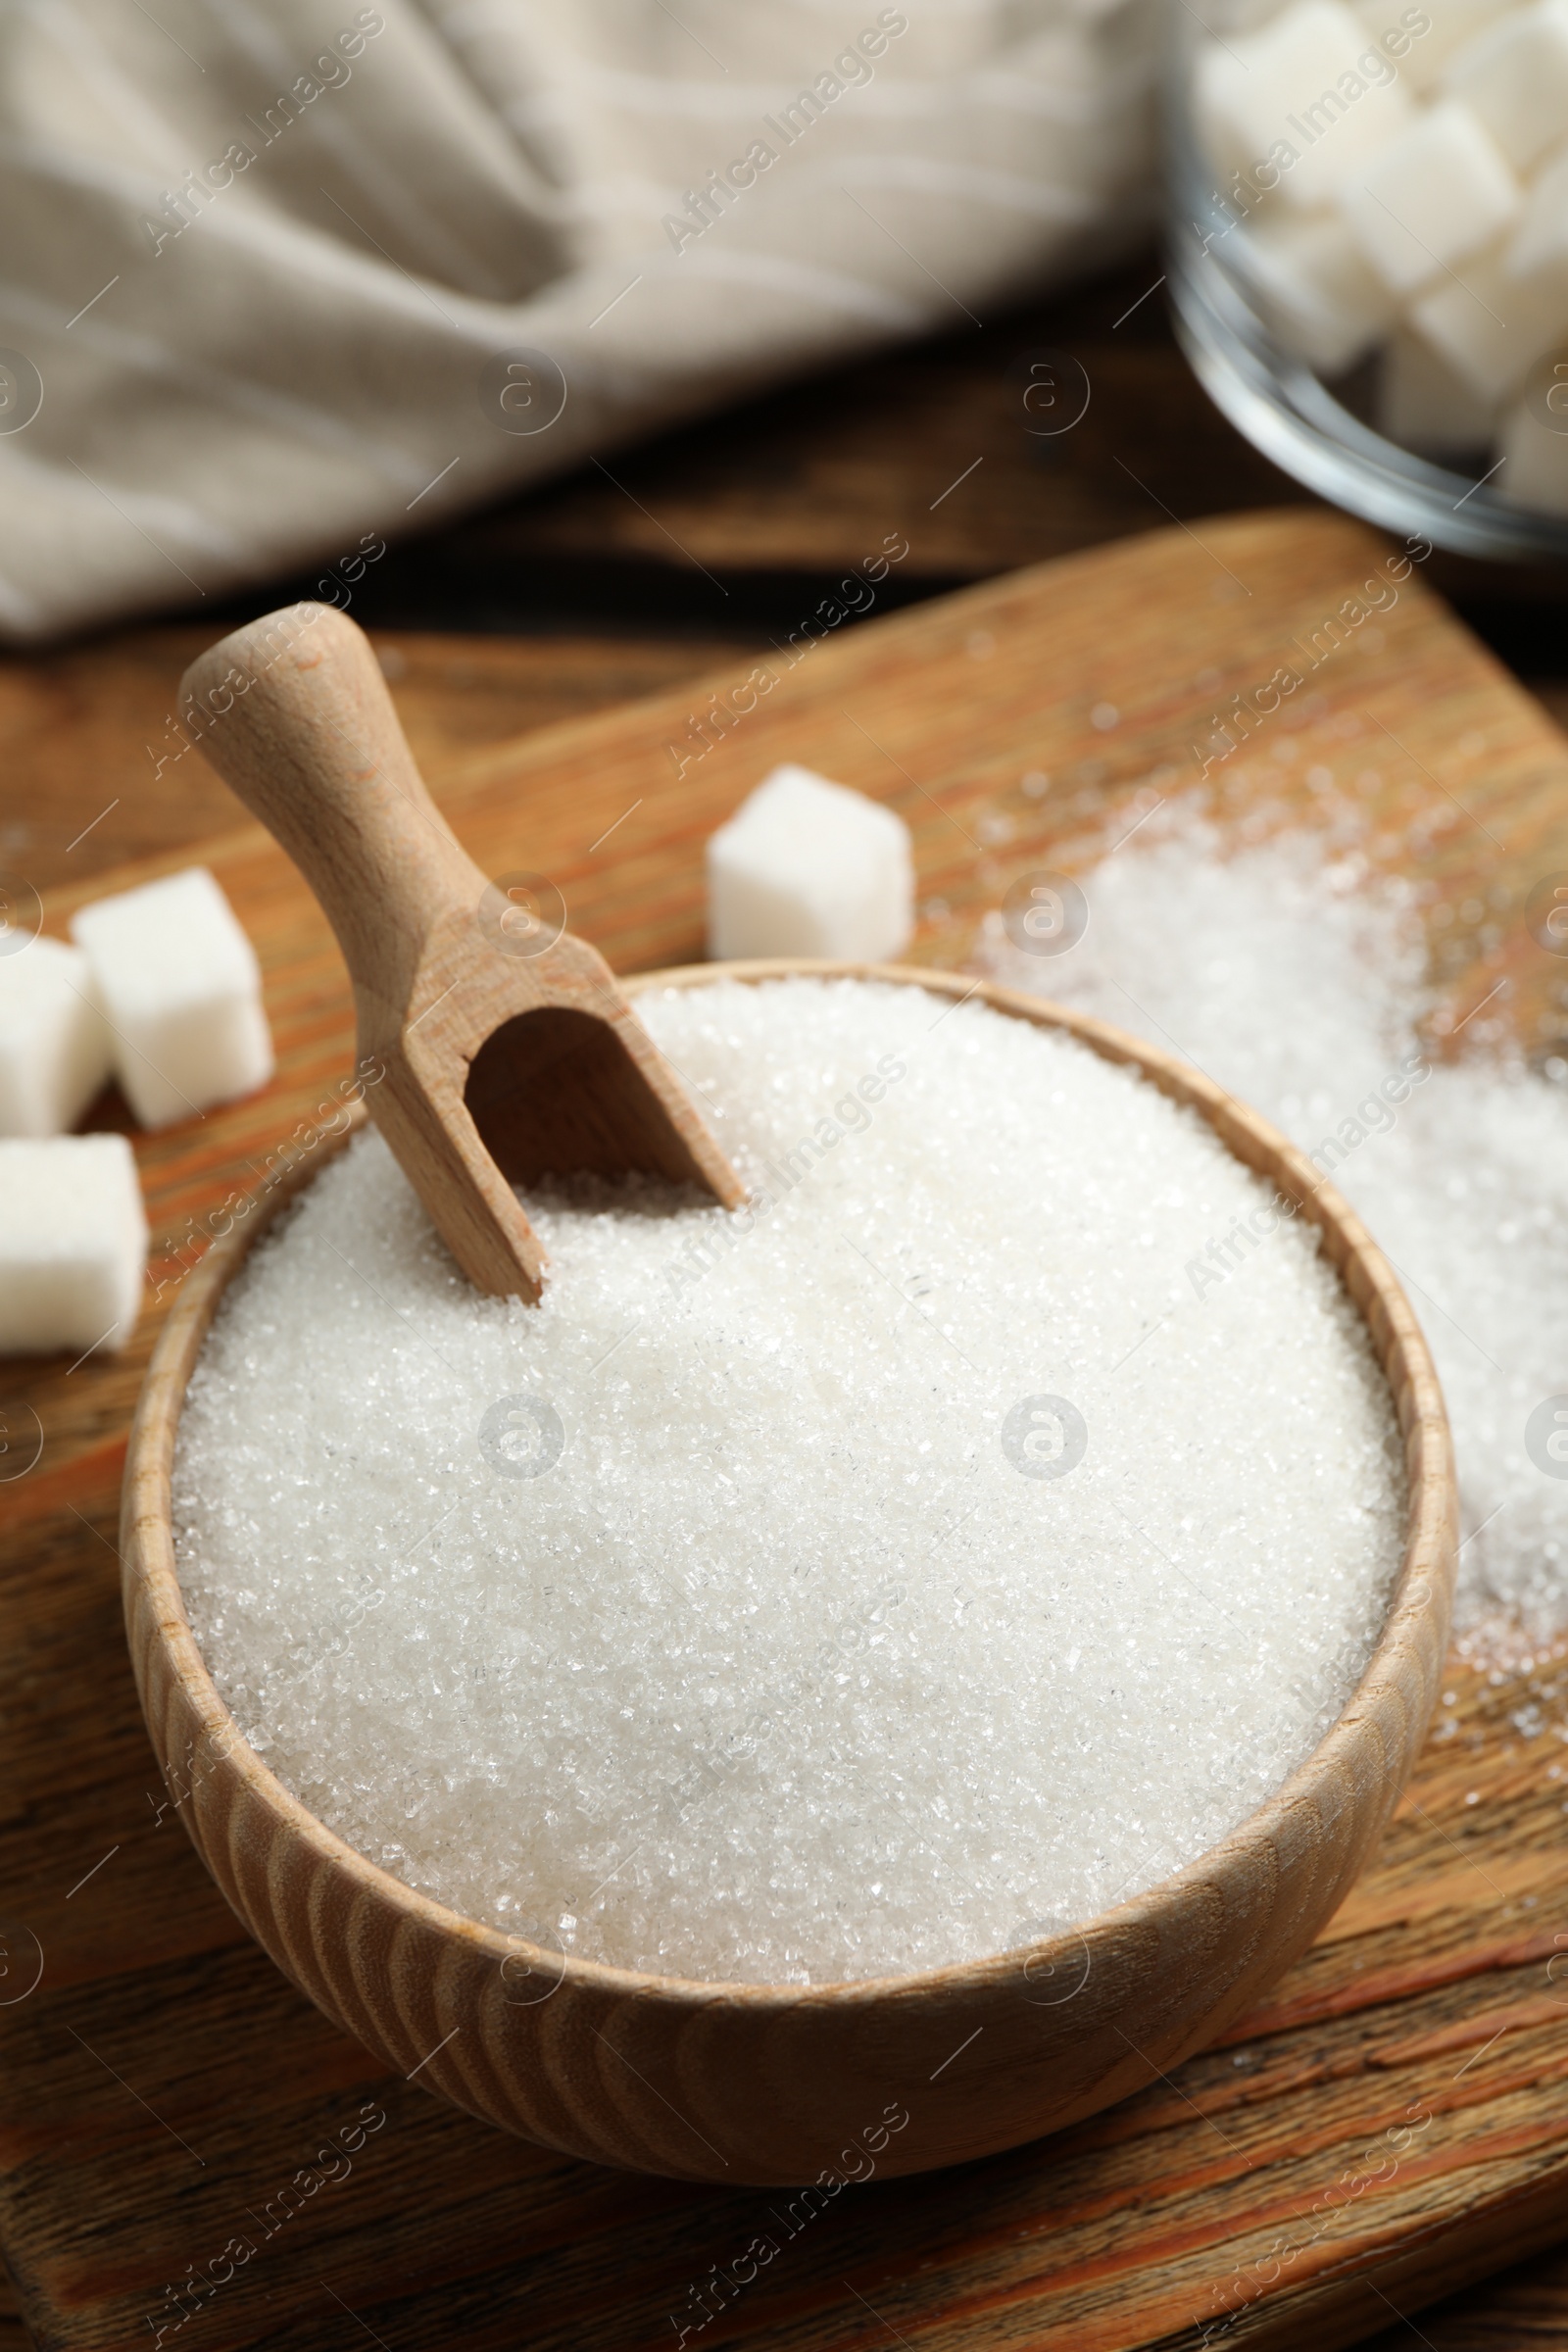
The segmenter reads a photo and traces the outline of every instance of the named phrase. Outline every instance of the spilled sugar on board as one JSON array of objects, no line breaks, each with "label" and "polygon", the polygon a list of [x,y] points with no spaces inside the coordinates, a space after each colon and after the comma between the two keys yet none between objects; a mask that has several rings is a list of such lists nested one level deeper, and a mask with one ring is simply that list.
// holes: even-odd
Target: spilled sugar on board
[{"label": "spilled sugar on board", "polygon": [[[1052,957],[1024,952],[992,917],[980,960],[995,977],[1102,1016],[1183,1055],[1277,1124],[1350,1201],[1400,1278],[1436,1359],[1452,1427],[1463,1518],[1456,1629],[1462,1647],[1482,1662],[1512,1664],[1568,1637],[1568,1464],[1549,1452],[1549,1401],[1568,1389],[1568,1066],[1553,1055],[1539,1072],[1527,1066],[1498,1010],[1474,1022],[1455,1060],[1441,1059],[1422,1040],[1433,1000],[1416,892],[1406,881],[1370,882],[1360,856],[1303,831],[1226,856],[1219,831],[1193,808],[1172,807],[1130,847],[1083,877],[1087,922],[1077,945]],[[1253,1278],[1250,1264],[1222,1264],[1220,1286],[1239,1306]]]}]

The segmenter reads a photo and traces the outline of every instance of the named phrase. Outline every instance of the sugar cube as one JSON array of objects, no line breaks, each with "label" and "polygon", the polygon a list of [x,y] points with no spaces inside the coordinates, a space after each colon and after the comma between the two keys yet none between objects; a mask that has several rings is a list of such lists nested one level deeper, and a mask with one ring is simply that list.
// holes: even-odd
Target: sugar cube
[{"label": "sugar cube", "polygon": [[[1436,87],[1449,59],[1464,42],[1497,20],[1496,0],[1423,0],[1417,9],[1404,0],[1360,0],[1359,11],[1363,22],[1376,39],[1387,46],[1391,37],[1404,52],[1397,56],[1399,71],[1419,94]],[[1427,29],[1419,30],[1418,20],[1425,18]]]},{"label": "sugar cube", "polygon": [[136,1118],[147,1128],[159,1127],[261,1088],[271,1074],[273,1058],[255,952],[212,873],[200,866],[86,906],[73,917],[72,932],[91,963],[114,1037],[116,1071]]},{"label": "sugar cube", "polygon": [[[1505,461],[1495,477],[1494,488],[1509,502],[1556,515],[1568,515],[1568,431],[1553,431],[1537,413],[1537,403],[1522,400],[1511,412],[1503,427],[1500,446]],[[1561,421],[1568,428],[1568,413]]]},{"label": "sugar cube", "polygon": [[134,1330],[146,1261],[147,1228],[134,1158],[126,1139],[118,1133],[0,1141],[0,1354],[44,1353],[123,1348]]},{"label": "sugar cube", "polygon": [[0,955],[0,1137],[50,1137],[71,1128],[108,1078],[111,1066],[111,1039],[85,955],[64,943],[40,934],[11,954]]},{"label": "sugar cube", "polygon": [[1520,385],[1531,368],[1568,331],[1568,286],[1551,278],[1521,280],[1507,272],[1498,252],[1470,257],[1456,275],[1446,279],[1411,305],[1410,322],[1483,401],[1497,404]]},{"label": "sugar cube", "polygon": [[1379,371],[1375,421],[1380,432],[1401,446],[1434,459],[1444,460],[1483,450],[1491,444],[1494,427],[1494,412],[1430,344],[1403,330],[1392,338],[1383,355]]},{"label": "sugar cube", "polygon": [[1200,144],[1221,184],[1235,176],[1247,173],[1249,166],[1259,159],[1239,124],[1246,121],[1245,108],[1249,69],[1232,48],[1218,40],[1199,51],[1195,64],[1193,93],[1195,122]]},{"label": "sugar cube", "polygon": [[1522,193],[1515,174],[1474,114],[1460,102],[1451,99],[1431,109],[1390,143],[1342,193],[1341,203],[1348,221],[1369,263],[1396,296],[1406,296],[1468,255],[1491,243],[1513,222],[1521,207]]},{"label": "sugar cube", "polygon": [[[1210,0],[1203,13],[1204,23],[1212,33],[1222,36],[1252,31],[1279,14],[1280,0],[1223,0],[1221,5],[1214,5],[1214,0]],[[1103,9],[1107,0],[1099,0]],[[1114,6],[1116,0],[1109,0],[1109,5]]]},{"label": "sugar cube", "polygon": [[710,953],[718,959],[790,955],[883,961],[902,953],[913,929],[913,871],[908,829],[895,812],[800,765],[789,763],[775,767],[708,845]]},{"label": "sugar cube", "polygon": [[1414,111],[1392,59],[1370,39],[1364,24],[1342,0],[1298,0],[1266,28],[1232,45],[1241,71],[1210,72],[1204,106],[1209,139],[1272,169],[1285,204],[1309,212],[1328,204],[1390,139],[1405,128]]},{"label": "sugar cube", "polygon": [[1506,251],[1506,270],[1521,279],[1554,277],[1568,284],[1568,151],[1545,164],[1532,182],[1516,234]]},{"label": "sugar cube", "polygon": [[1308,219],[1286,218],[1249,234],[1244,248],[1249,275],[1285,348],[1327,376],[1340,373],[1370,349],[1396,318],[1396,303],[1384,283],[1374,274],[1344,219],[1331,214]]},{"label": "sugar cube", "polygon": [[1568,0],[1542,0],[1542,5],[1512,14],[1465,45],[1453,58],[1445,76],[1446,86],[1465,100],[1517,170],[1525,172],[1562,139],[1568,124]]}]

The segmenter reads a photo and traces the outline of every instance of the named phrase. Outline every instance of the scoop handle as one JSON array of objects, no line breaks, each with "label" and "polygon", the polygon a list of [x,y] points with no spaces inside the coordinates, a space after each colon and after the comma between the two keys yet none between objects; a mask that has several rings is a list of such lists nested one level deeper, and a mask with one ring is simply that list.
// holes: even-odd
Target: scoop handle
[{"label": "scoop handle", "polygon": [[332,924],[355,983],[393,1004],[406,1001],[424,945],[437,921],[456,906],[477,908],[487,882],[436,808],[415,763],[369,641],[353,620],[329,606],[306,602],[261,617],[213,646],[186,669],[179,691],[180,716],[212,763],[299,866]]}]

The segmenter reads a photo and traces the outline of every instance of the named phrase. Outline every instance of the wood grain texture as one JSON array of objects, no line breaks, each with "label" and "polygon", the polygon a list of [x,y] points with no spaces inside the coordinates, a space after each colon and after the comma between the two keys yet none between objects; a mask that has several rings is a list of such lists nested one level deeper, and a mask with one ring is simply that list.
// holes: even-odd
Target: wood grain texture
[{"label": "wood grain texture", "polygon": [[179,1416],[202,1341],[225,1290],[294,1185],[216,1245],[184,1289],[152,1359],[131,1434],[121,1531],[127,1631],[144,1710],[166,1782],[191,1790],[182,1820],[226,1898],[289,1976],[327,2015],[404,2072],[422,2060],[426,2083],[468,2111],[568,2154],[689,2180],[796,2185],[812,2180],[870,2119],[903,2113],[872,2147],[889,2179],[988,2155],[1072,2123],[1152,2081],[1222,2033],[1307,1945],[1342,1899],[1385,1826],[1424,1737],[1447,1642],[1458,1513],[1441,1391],[1422,1335],[1389,1267],[1347,1205],[1286,1139],[1194,1069],[1099,1022],[1004,990],[904,968],[789,961],[697,966],[657,979],[697,986],[715,973],[753,982],[791,972],[916,981],[953,1000],[973,995],[1013,1018],[1065,1031],[1198,1112],[1227,1147],[1316,1225],[1388,1378],[1403,1442],[1409,1496],[1404,1558],[1384,1634],[1343,1717],[1281,1791],[1209,1854],[1156,1888],[1065,1935],[1003,1958],[873,1983],[810,1987],[700,1984],[567,1959],[453,1914],[363,1859],[307,1813],[246,1743],[213,1685],[184,1615],[174,1559],[170,1494]]},{"label": "wood grain texture", "polygon": [[[427,627],[559,627],[563,611],[604,614],[729,629],[744,617],[778,639],[895,527],[911,542],[904,581],[941,589],[1159,527],[1245,509],[1318,502],[1248,443],[1206,400],[1175,343],[1165,304],[1162,262],[1152,248],[1114,272],[973,322],[954,314],[954,332],[786,385],[444,526],[430,538],[399,547],[368,574],[356,615]],[[1506,637],[1516,663],[1560,669],[1556,628],[1541,626],[1568,596],[1563,568],[1484,564],[1439,553],[1430,567],[1435,582]],[[1091,397],[1071,429],[1042,434],[1043,416],[1024,402],[1030,360],[1045,355]],[[305,579],[261,601],[313,591]]]},{"label": "wood grain texture", "polygon": [[[105,868],[173,851],[244,824],[247,812],[198,753],[177,758],[176,696],[181,673],[214,639],[209,623],[127,630],[112,640],[26,656],[0,652],[0,755],[5,790],[0,814],[0,868],[23,875],[39,891],[75,883]],[[439,801],[448,769],[470,753],[539,727],[582,716],[704,673],[734,654],[723,636],[648,633],[640,639],[551,634],[534,639],[462,639],[400,629],[376,633],[377,653],[412,751]]]},{"label": "wood grain texture", "polygon": [[8,2271],[0,2263],[0,2352],[29,2352],[32,2341],[22,2319],[15,2291]]},{"label": "wood grain texture", "polygon": [[[443,532],[442,562],[474,572],[557,582],[564,572],[640,564],[689,588],[715,619],[744,580],[760,569],[823,579],[858,563],[895,524],[907,531],[919,574],[947,585],[1157,527],[1163,511],[1193,517],[1234,508],[1310,499],[1235,432],[1207,400],[1174,344],[1158,287],[1163,268],[1152,253],[1046,302],[989,315],[978,332],[955,314],[954,333],[781,387],[527,495],[492,507]],[[1040,408],[1025,406],[1029,360],[1047,349],[1082,372],[1090,396],[1081,419],[1064,432],[1043,433]]]},{"label": "wood grain texture", "polygon": [[[423,2095],[328,2026],[249,1940],[191,1852],[152,1770],[121,1625],[114,1523],[128,1415],[157,1327],[228,1197],[265,1191],[317,1132],[352,1058],[352,1007],[331,936],[278,852],[252,831],[212,854],[260,949],[281,1056],[269,1095],[137,1145],[157,1239],[148,1312],[127,1359],[0,1369],[0,1412],[35,1407],[45,1426],[37,1466],[0,1493],[0,1786],[8,1899],[46,1955],[38,1991],[0,2012],[0,2226],[35,2333],[63,2351],[149,2342],[170,2282],[210,2268],[238,2230],[255,2249],[172,2342],[335,2352],[367,2324],[396,2352],[493,2346],[618,2352],[672,2345],[703,2295],[725,2306],[688,2345],[849,2352],[901,2337],[923,2352],[1115,2352],[1186,2342],[1241,2296],[1237,2339],[1267,2346],[1350,2344],[1432,2301],[1568,2230],[1568,2046],[1546,1971],[1568,1923],[1562,1778],[1568,1690],[1562,1660],[1539,1659],[1495,1681],[1452,1658],[1438,1731],[1372,1865],[1265,2007],[1156,2086],[1056,2138],[934,2177],[848,2188],[803,2230],[767,2196],[619,2176],[537,2152]],[[663,745],[708,699],[685,695],[453,764],[441,798],[463,841],[493,871],[527,858],[561,883],[575,924],[624,971],[701,953],[703,838],[786,749],[894,803],[913,825],[923,908],[916,959],[957,970],[1008,882],[1038,864],[1080,868],[1138,820],[1165,766],[1192,783],[1191,747],[1220,699],[1254,688],[1384,553],[1364,532],[1326,518],[1256,518],[1093,557],[814,648],[736,733],[674,783]],[[1289,722],[1210,776],[1215,816],[1233,841],[1296,820],[1350,828],[1371,869],[1419,877],[1442,1003],[1456,1019],[1514,980],[1465,1034],[1502,1014],[1533,1054],[1564,1049],[1558,966],[1520,942],[1519,906],[1541,873],[1568,869],[1568,750],[1526,694],[1421,592],[1418,575],[1396,608],[1316,670]],[[388,2119],[343,2171],[316,2159],[368,2099]],[[780,2251],[743,2290],[719,2284],[760,2230]],[[866,699],[883,669],[921,680],[884,725]],[[591,845],[642,795],[608,869]],[[1426,2112],[1433,2122],[1393,2157],[1386,2132]],[[1506,2315],[1487,2352],[1518,2352]],[[1102,699],[1122,713],[1108,732],[1089,715]]]},{"label": "wood grain texture", "polygon": [[634,1171],[709,1188],[725,1206],[739,1206],[745,1192],[672,1064],[652,1046],[600,954],[564,930],[564,903],[489,881],[436,808],[415,764],[369,641],[351,619],[324,605],[305,603],[263,617],[209,648],[184,673],[178,699],[182,724],[298,865],[334,929],[354,985],[359,1069],[375,1072],[371,1113],[459,1265],[481,1292],[537,1301],[549,1260],[511,1184],[584,1170],[612,1179]]},{"label": "wood grain texture", "polygon": [[[1568,2345],[1568,2256],[1559,2250],[1522,2264],[1421,2313],[1419,2332],[1434,2352],[1564,2352]],[[1408,2352],[1415,2339],[1407,2323],[1398,2320],[1367,2342],[1367,2352]]]}]

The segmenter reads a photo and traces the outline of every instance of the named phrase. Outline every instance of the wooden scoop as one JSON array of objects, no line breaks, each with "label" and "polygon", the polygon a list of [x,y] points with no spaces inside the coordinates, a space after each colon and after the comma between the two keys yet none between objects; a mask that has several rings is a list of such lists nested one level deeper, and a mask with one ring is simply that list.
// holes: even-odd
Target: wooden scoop
[{"label": "wooden scoop", "polygon": [[586,1170],[612,1179],[636,1171],[706,1187],[728,1207],[747,1195],[681,1081],[641,1025],[599,953],[564,930],[564,904],[543,876],[487,881],[433,805],[414,762],[371,648],[360,628],[332,608],[307,602],[257,620],[207,651],[183,676],[179,709],[215,766],[299,865],[336,931],[355,988],[360,1054],[386,1073],[367,1094],[372,1114],[458,1262],[480,1291],[537,1300],[548,1259],[510,1186]]}]

